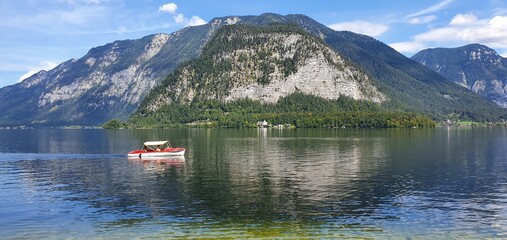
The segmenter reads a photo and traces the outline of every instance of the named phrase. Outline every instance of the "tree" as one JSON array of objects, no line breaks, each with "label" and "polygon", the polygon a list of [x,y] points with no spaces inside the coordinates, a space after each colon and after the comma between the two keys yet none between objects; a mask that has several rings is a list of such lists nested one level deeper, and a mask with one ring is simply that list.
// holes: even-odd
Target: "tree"
[{"label": "tree", "polygon": [[113,119],[108,121],[102,125],[102,128],[107,129],[120,129],[127,128],[127,124],[121,121],[116,119]]}]

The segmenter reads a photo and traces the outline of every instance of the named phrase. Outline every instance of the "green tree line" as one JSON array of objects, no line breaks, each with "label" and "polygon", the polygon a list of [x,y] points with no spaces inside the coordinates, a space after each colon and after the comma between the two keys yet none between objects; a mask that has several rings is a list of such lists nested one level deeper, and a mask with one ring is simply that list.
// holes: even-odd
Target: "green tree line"
[{"label": "green tree line", "polygon": [[273,104],[263,103],[249,99],[244,99],[228,102],[222,102],[215,100],[194,99],[190,104],[179,103],[166,105],[154,112],[146,110],[138,110],[125,124],[115,120],[105,123],[104,127],[116,128],[114,126],[134,128],[148,128],[181,127],[187,126],[204,127],[245,128],[257,127],[256,122],[265,120],[274,125],[280,124],[293,126],[299,128],[384,128],[435,127],[435,122],[425,116],[419,114],[402,112],[389,112],[384,110],[376,104],[368,101],[358,101],[343,96],[336,100],[330,100],[300,93],[294,93]]}]

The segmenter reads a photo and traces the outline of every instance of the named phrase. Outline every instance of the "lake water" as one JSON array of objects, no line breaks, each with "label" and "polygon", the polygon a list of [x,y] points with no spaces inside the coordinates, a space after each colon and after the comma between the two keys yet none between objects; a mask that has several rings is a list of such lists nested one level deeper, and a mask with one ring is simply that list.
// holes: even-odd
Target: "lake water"
[{"label": "lake water", "polygon": [[[353,130],[317,129],[256,129],[238,130],[216,129],[128,130],[0,130],[0,239],[71,238],[75,239],[116,238],[305,238],[448,239],[507,238],[507,128],[437,128],[428,129]],[[128,151],[140,147],[143,141],[170,139],[173,146],[188,148],[185,157],[143,161],[125,157]]]}]

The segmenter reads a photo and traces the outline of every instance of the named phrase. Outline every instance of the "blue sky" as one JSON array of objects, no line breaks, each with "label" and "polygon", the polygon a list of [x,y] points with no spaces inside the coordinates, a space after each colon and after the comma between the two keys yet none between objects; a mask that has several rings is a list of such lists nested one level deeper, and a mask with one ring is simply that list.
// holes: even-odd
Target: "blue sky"
[{"label": "blue sky", "polygon": [[49,70],[65,60],[83,57],[90,48],[106,44],[115,40],[136,39],[150,34],[163,32],[171,33],[187,26],[203,24],[215,17],[235,15],[257,15],[268,12],[283,14],[301,13],[308,16],[336,30],[348,30],[372,36],[398,50],[407,56],[411,56],[421,49],[435,47],[456,47],[471,43],[480,43],[489,46],[505,57],[507,56],[507,0],[433,0],[417,1],[395,0],[253,0],[246,1],[234,0],[184,0],[179,1],[141,0],[2,0],[0,4],[0,68],[0,87],[17,83],[25,77],[42,69]]}]

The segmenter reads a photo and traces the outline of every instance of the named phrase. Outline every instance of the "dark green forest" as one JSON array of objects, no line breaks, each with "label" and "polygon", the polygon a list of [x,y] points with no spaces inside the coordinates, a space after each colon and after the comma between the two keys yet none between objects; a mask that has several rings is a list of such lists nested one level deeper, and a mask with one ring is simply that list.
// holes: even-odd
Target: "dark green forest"
[{"label": "dark green forest", "polygon": [[375,103],[364,101],[357,101],[347,97],[341,97],[336,100],[329,100],[314,96],[300,93],[295,93],[279,100],[276,104],[264,104],[258,101],[246,99],[229,102],[222,102],[215,100],[195,100],[188,104],[175,104],[167,105],[155,112],[141,110],[131,116],[126,124],[115,120],[110,121],[103,126],[107,128],[153,128],[176,127],[211,127],[234,128],[250,128],[257,127],[257,122],[265,120],[273,126],[280,124],[298,128],[386,128],[435,127],[435,122],[424,116],[419,114],[400,112],[387,112]]}]

